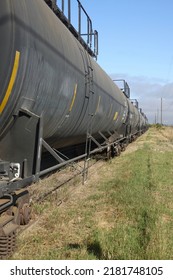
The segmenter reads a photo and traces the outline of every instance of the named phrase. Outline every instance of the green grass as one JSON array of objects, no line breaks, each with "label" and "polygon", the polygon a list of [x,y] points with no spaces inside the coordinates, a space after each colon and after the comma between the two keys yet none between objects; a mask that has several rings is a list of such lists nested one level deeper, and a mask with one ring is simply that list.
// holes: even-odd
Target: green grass
[{"label": "green grass", "polygon": [[[79,186],[79,192],[77,188],[67,196],[66,202],[59,207],[56,206],[57,201],[54,196],[42,205],[35,205],[36,214],[41,213],[41,218],[37,225],[32,231],[25,234],[18,239],[18,250],[13,258],[22,259],[123,259],[173,259],[173,153],[171,147],[165,149],[167,142],[162,138],[158,138],[165,133],[153,127],[133,144],[139,148],[107,162],[97,172],[97,178],[89,181],[86,186]],[[66,191],[68,195],[68,187]]]}]

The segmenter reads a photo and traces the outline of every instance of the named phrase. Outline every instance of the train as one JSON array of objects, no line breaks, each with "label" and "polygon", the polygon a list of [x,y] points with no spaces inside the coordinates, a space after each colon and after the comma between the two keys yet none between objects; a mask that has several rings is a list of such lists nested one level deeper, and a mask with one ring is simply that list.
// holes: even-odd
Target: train
[{"label": "train", "polygon": [[[26,224],[29,219],[30,210],[27,186],[36,181],[43,175],[75,160],[86,159],[93,153],[106,151],[108,155],[114,156],[127,142],[131,142],[135,137],[146,131],[148,127],[148,121],[146,116],[136,104],[132,103],[129,97],[129,89],[125,81],[123,90],[119,88],[98,64],[95,58],[97,53],[91,50],[90,45],[83,40],[80,33],[70,24],[70,19],[66,17],[53,0],[7,0],[0,2],[0,33],[1,37],[0,50],[0,175],[0,254],[1,257],[14,247],[15,232],[18,224]],[[47,151],[55,159],[56,165],[44,167],[43,158]],[[77,153],[71,158],[66,155],[67,150],[76,150],[78,146],[82,147],[82,153]],[[90,28],[91,21],[80,2],[78,1],[80,9],[86,13]],[[96,36],[98,32],[94,32],[89,28],[88,39],[92,35]]]}]

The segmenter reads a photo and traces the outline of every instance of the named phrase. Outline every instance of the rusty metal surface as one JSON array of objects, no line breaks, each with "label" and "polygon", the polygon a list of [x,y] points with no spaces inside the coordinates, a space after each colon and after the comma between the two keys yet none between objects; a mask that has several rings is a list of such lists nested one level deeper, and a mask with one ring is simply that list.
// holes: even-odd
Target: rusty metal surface
[{"label": "rusty metal surface", "polygon": [[29,223],[31,216],[31,206],[30,208],[29,204],[25,203],[20,210],[20,225],[27,225]]},{"label": "rusty metal surface", "polygon": [[[28,190],[24,189],[23,190],[19,190],[14,193],[13,196],[14,205],[9,207],[0,217],[0,259],[8,256],[13,253],[13,252],[15,248],[16,232],[20,224],[21,225],[25,225],[29,223],[31,216],[31,209],[29,203],[29,195]],[[0,199],[0,204],[4,204],[8,203],[8,199]]]},{"label": "rusty metal surface", "polygon": [[0,236],[0,259],[4,259],[8,257],[14,252],[16,245],[16,235],[14,231],[12,234],[7,236],[3,237]]},{"label": "rusty metal surface", "polygon": [[13,253],[15,249],[16,243],[16,231],[18,227],[19,226],[14,223],[14,217],[6,215],[0,217],[0,259],[3,259],[7,257]]},{"label": "rusty metal surface", "polygon": [[0,199],[0,206],[4,206],[3,205],[8,203],[9,201],[9,199]]}]

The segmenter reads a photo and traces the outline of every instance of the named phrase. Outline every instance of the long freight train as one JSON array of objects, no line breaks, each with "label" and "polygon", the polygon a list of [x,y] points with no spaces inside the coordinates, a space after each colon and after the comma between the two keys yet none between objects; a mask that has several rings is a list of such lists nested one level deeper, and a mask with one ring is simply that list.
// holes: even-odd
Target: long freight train
[{"label": "long freight train", "polygon": [[[0,5],[0,35],[1,39],[0,46],[0,215],[0,257],[13,249],[16,228],[19,223],[27,223],[30,211],[28,203],[28,193],[24,187],[30,184],[46,173],[72,161],[58,152],[69,147],[76,147],[80,144],[86,143],[84,153],[74,156],[76,160],[88,156],[93,152],[106,150],[108,153],[115,154],[116,150],[125,143],[147,129],[148,123],[146,116],[130,100],[126,91],[120,90],[107,74],[103,71],[92,57],[95,55],[62,13],[56,5],[56,1],[46,0],[1,0]],[[53,167],[42,167],[42,154],[47,151],[58,161]]]}]

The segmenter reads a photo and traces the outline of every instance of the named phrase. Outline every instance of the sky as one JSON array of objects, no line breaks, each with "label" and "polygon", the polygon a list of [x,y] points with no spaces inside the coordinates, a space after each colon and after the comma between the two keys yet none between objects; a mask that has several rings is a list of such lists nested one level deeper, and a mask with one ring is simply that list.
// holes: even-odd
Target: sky
[{"label": "sky", "polygon": [[[112,79],[117,79],[121,78],[126,80],[131,90],[131,98],[139,101],[139,106],[147,116],[150,123],[161,122],[161,97],[162,99],[162,118],[163,124],[173,124],[173,0],[97,0],[80,0],[82,4],[92,20],[93,28],[97,30],[99,34],[99,53],[97,61],[98,63]],[[71,0],[72,8],[72,12],[75,7],[77,0]]]}]

